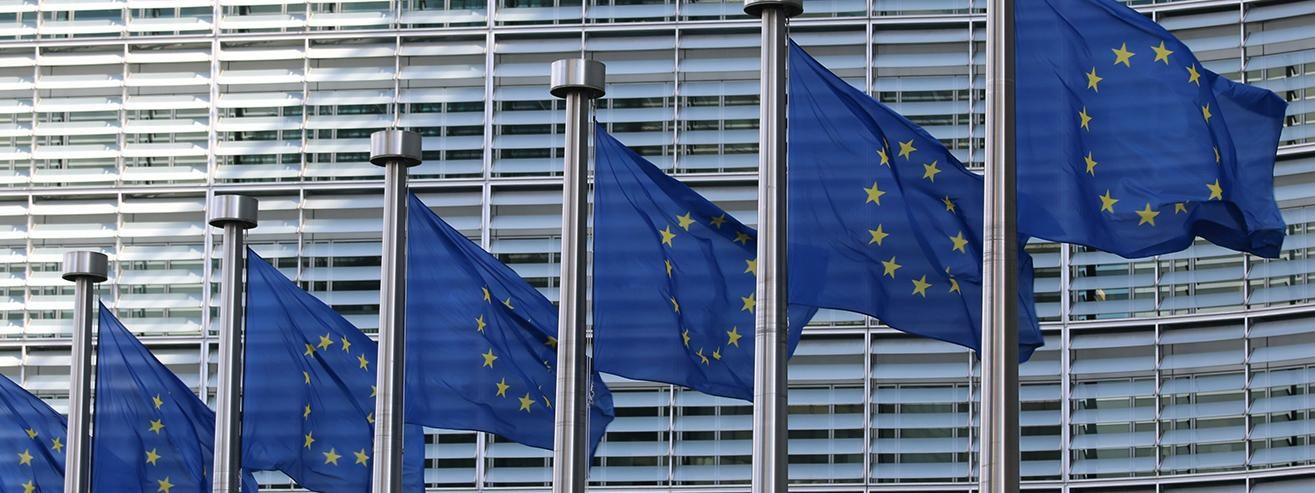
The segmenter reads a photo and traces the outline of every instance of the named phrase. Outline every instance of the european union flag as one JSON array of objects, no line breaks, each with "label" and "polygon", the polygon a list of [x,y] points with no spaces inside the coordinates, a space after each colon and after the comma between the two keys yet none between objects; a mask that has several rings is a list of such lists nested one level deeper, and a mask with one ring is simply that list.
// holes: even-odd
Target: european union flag
[{"label": "european union flag", "polygon": [[[756,232],[623,145],[599,126],[596,131],[596,177],[594,209],[594,287],[595,359],[598,370],[633,379],[673,383],[711,394],[747,400],[753,399],[755,279],[757,271]],[[789,346],[792,353],[805,325],[817,309],[791,305]]]},{"label": "european union flag", "polygon": [[1017,182],[1020,231],[1036,237],[1091,246],[1126,257],[1142,257],[1185,249],[1198,236],[1228,248],[1268,257],[1278,256],[1286,230],[1273,195],[1273,167],[1286,103],[1269,91],[1233,82],[1206,69],[1190,50],[1160,25],[1113,0],[1019,0],[1016,8]]},{"label": "european union flag", "polygon": [[[94,418],[92,492],[113,492],[174,493],[207,491],[211,488],[208,475],[213,463],[214,414],[193,392],[126,329],[105,306],[101,304],[99,311],[96,388]],[[243,481],[244,491],[258,491],[254,479],[247,473]]]},{"label": "european union flag", "polygon": [[66,430],[66,419],[47,404],[6,377],[0,376],[0,455],[6,459],[0,461],[0,493],[57,493],[63,491]]},{"label": "european union flag", "polygon": [[[244,467],[250,470],[280,470],[305,488],[325,493],[356,493],[370,490],[377,344],[321,300],[301,289],[252,250],[247,251],[246,345],[243,435]],[[405,427],[404,483],[408,491],[423,491],[423,429],[417,425]]]},{"label": "european union flag", "polygon": [[[557,310],[551,302],[509,268],[442,220],[415,195],[409,197],[407,288],[407,421],[433,427],[490,432],[519,443],[545,449],[553,448]],[[595,371],[590,399],[591,451],[595,449],[614,413],[610,393]]]},{"label": "european union flag", "polygon": [[[791,302],[868,314],[899,330],[980,350],[983,204],[984,180],[966,169],[939,141],[911,122],[834,75],[795,44],[791,43],[789,59],[789,263],[814,262],[813,269],[790,269]],[[1043,342],[1035,315],[1031,260],[1019,243],[1020,358],[1025,361]]]}]

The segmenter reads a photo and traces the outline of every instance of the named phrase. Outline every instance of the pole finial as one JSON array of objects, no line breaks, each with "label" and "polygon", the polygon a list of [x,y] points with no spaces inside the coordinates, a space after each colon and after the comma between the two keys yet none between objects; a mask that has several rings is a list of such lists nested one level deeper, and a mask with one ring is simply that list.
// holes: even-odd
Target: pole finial
[{"label": "pole finial", "polygon": [[803,14],[803,0],[744,0],[744,11],[748,14],[755,17],[761,17],[762,11],[766,8],[773,8],[778,7],[782,9],[786,18],[790,18]]},{"label": "pole finial", "polygon": [[583,92],[586,99],[594,99],[602,97],[605,93],[605,65],[601,62],[579,58],[556,60],[551,64],[550,81],[550,93],[559,98],[564,98],[570,93],[578,91]]},{"label": "pole finial", "polygon": [[377,166],[384,166],[395,163],[408,167],[419,165],[422,161],[422,140],[420,135],[415,132],[396,129],[379,130],[371,134],[371,163]]},{"label": "pole finial", "polygon": [[94,283],[102,282],[107,280],[108,266],[107,256],[103,253],[91,251],[72,251],[64,254],[62,266],[63,270],[62,279],[75,282],[82,279],[87,279]]},{"label": "pole finial", "polygon": [[244,229],[256,228],[258,221],[258,200],[250,196],[238,195],[216,195],[210,200],[208,209],[209,213],[208,223],[212,226],[221,228],[230,223],[235,223]]}]

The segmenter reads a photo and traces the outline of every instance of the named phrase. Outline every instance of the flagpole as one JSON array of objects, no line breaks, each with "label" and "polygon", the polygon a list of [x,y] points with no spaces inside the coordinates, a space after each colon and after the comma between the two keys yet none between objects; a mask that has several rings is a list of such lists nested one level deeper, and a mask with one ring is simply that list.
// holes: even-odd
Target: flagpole
[{"label": "flagpole", "polygon": [[760,135],[759,139],[758,220],[755,328],[754,391],[751,490],[755,493],[785,493],[788,487],[788,414],[787,401],[788,381],[787,368],[788,346],[786,245],[787,234],[786,103],[788,19],[803,13],[803,0],[744,0],[744,12],[761,19]]},{"label": "flagpole", "polygon": [[66,468],[64,480],[64,491],[71,492],[89,491],[91,475],[91,443],[90,439],[92,323],[94,284],[107,280],[108,265],[107,256],[103,253],[88,251],[66,252],[63,258],[63,279],[74,282],[75,286],[73,318],[72,359],[68,420]]},{"label": "flagpole", "polygon": [[1019,491],[1019,466],[1018,295],[1015,184],[1014,41],[1014,0],[990,0],[988,8],[987,113],[984,218],[984,247],[981,374],[979,493],[1015,493]]},{"label": "flagpole", "polygon": [[241,484],[242,392],[244,362],[244,276],[245,230],[257,227],[258,203],[255,198],[239,195],[214,196],[209,203],[210,226],[224,229],[221,261],[220,324],[218,382],[216,409],[216,431],[214,436],[213,493],[238,493]]},{"label": "flagpole", "polygon": [[385,185],[379,314],[380,318],[377,357],[375,420],[372,466],[372,493],[402,493],[402,457],[404,420],[406,277],[406,236],[408,193],[408,168],[420,164],[422,157],[421,137],[418,133],[389,128],[371,134],[371,163],[384,168]]},{"label": "flagpole", "polygon": [[552,62],[550,74],[550,94],[566,101],[565,152],[563,188],[559,323],[557,349],[554,444],[553,493],[579,493],[585,491],[589,457],[588,395],[590,382],[586,358],[586,337],[588,186],[589,100],[601,97],[605,94],[605,67],[603,63],[584,59],[565,59]]}]

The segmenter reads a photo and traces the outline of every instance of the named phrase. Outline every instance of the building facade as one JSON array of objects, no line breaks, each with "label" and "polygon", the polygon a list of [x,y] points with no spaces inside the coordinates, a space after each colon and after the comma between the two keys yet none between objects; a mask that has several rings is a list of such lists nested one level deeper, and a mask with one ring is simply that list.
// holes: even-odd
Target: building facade
[{"label": "building facade", "polygon": [[[249,233],[252,247],[368,332],[377,328],[382,181],[368,160],[368,134],[393,125],[423,134],[425,164],[412,169],[412,185],[431,208],[556,298],[564,106],[547,92],[549,62],[583,54],[607,63],[609,85],[596,114],[617,137],[750,224],[754,224],[759,27],[734,0],[8,0],[0,3],[0,371],[63,410],[67,400],[72,285],[60,279],[59,257],[69,249],[95,249],[111,256],[111,280],[100,287],[101,299],[200,395],[213,402],[216,370],[217,231],[205,225],[204,203],[215,193],[244,193],[260,198],[260,226]],[[1136,7],[1176,33],[1212,71],[1273,90],[1290,102],[1276,173],[1276,192],[1290,229],[1281,259],[1265,261],[1201,243],[1182,253],[1132,261],[1076,246],[1034,243],[1037,305],[1048,344],[1021,368],[1023,476],[1028,490],[1051,492],[1315,492],[1315,172],[1315,0],[1131,0]],[[798,492],[966,491],[973,487],[977,366],[971,354],[955,346],[905,336],[864,317],[824,311],[808,330],[791,366],[790,474]],[[983,160],[985,0],[807,0],[792,35],[829,68],[927,128],[973,167]],[[747,492],[751,406],[657,384],[611,379],[618,415],[598,453],[590,481],[606,491]],[[549,478],[550,454],[477,433],[431,429],[426,450],[430,490],[543,490]],[[262,478],[273,490],[293,489],[288,479],[272,473]]]}]

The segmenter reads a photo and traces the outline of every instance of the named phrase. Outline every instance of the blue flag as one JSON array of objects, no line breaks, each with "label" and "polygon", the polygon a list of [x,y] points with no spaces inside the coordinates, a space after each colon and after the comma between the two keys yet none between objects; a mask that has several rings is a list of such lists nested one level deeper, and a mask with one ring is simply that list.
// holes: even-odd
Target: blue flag
[{"label": "blue flag", "polygon": [[1126,257],[1141,257],[1177,251],[1188,247],[1197,235],[1227,248],[1269,257],[1277,257],[1286,231],[1273,194],[1273,168],[1286,103],[1269,91],[1233,82],[1206,69],[1185,45],[1159,25],[1114,0],[1020,0],[1017,4],[1017,152],[1019,231],[1033,236],[1094,247]]},{"label": "blue flag", "polygon": [[[753,399],[755,279],[757,271],[756,233],[679,181],[672,178],[615,139],[600,126],[596,131],[596,177],[594,211],[594,309],[596,366],[599,370],[633,379],[673,383],[711,394],[747,400]],[[804,327],[817,309],[791,305],[789,340],[792,353]]]},{"label": "blue flag", "polygon": [[[212,467],[215,420],[214,413],[176,376],[127,330],[105,306],[99,307],[99,319],[92,455],[93,465],[92,492],[111,492],[174,493],[207,491],[211,488],[208,476]],[[255,481],[249,474],[244,474],[243,491],[258,491]]]},{"label": "blue flag", "polygon": [[[407,290],[407,420],[432,427],[490,432],[528,446],[551,450],[553,438],[558,312],[553,304],[508,267],[443,221],[415,195],[409,195]],[[589,413],[591,450],[595,450],[614,414],[610,392],[594,371]]]},{"label": "blue flag", "polygon": [[[248,249],[244,415],[244,467],[251,470],[280,470],[305,488],[324,493],[358,493],[370,490],[377,344],[321,300],[303,290],[253,251]],[[404,482],[407,491],[423,491],[423,429],[417,425],[405,427]]]},{"label": "blue flag", "polygon": [[[789,263],[813,262],[812,269],[790,269],[791,302],[868,314],[899,330],[980,350],[984,179],[966,169],[939,141],[911,122],[834,75],[795,44],[790,47],[789,162]],[[1019,241],[1020,358],[1025,361],[1043,343],[1034,309],[1031,259],[1023,250]]]},{"label": "blue flag", "polygon": [[7,460],[0,460],[0,493],[57,493],[63,491],[66,431],[66,419],[47,404],[6,377],[0,376],[0,455]]}]

